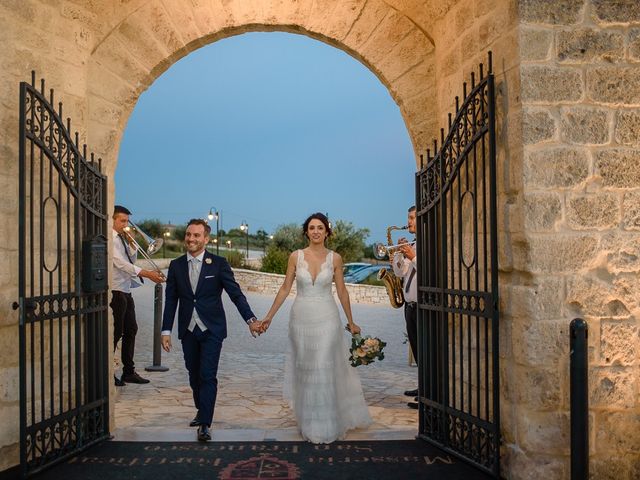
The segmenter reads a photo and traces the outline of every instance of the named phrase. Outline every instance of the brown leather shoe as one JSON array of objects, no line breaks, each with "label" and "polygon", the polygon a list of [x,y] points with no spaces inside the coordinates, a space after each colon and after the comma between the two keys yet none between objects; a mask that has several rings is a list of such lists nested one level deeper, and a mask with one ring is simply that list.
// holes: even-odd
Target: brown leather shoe
[{"label": "brown leather shoe", "polygon": [[150,382],[149,380],[142,377],[136,372],[129,374],[123,374],[121,380],[126,383],[145,384]]}]

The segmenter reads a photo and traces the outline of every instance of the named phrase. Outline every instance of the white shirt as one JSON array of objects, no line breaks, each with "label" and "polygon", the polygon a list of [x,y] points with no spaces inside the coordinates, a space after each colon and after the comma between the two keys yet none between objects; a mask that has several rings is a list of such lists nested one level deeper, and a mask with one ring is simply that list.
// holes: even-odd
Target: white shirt
[{"label": "white shirt", "polygon": [[[417,258],[415,255],[412,261],[408,259],[400,252],[396,252],[393,257],[392,266],[394,273],[399,277],[403,279],[403,289],[405,301],[410,302],[417,302]],[[410,283],[407,291],[407,285],[410,280]]]},{"label": "white shirt", "polygon": [[112,290],[114,290],[126,293],[130,293],[131,288],[139,287],[141,283],[138,280],[138,274],[143,269],[131,263],[129,256],[134,263],[137,257],[137,249],[133,249],[129,246],[125,247],[116,230],[112,230],[113,248],[113,261]]}]

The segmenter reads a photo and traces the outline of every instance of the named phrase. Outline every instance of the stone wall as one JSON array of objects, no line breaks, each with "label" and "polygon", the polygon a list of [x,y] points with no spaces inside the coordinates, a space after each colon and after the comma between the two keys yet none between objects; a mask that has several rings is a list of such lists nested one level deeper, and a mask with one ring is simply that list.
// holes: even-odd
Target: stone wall
[{"label": "stone wall", "polygon": [[640,262],[640,16],[640,3],[635,1],[573,0],[550,2],[520,0],[520,41],[524,156],[522,188],[514,207],[520,210],[518,253],[514,255],[513,270],[522,273],[519,282],[509,288],[507,303],[511,301],[514,321],[512,340],[514,371],[507,376],[508,398],[518,415],[513,437],[506,438],[518,465],[534,459],[542,466],[536,475],[521,474],[518,478],[568,478],[568,398],[569,321],[575,317],[585,318],[589,324],[591,476],[598,479],[640,479]]}]

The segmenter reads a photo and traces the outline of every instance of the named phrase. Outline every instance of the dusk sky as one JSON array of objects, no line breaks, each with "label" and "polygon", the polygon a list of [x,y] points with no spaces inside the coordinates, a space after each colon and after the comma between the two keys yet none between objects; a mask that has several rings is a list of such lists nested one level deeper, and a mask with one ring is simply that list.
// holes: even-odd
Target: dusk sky
[{"label": "dusk sky", "polygon": [[343,51],[304,36],[284,33],[249,33],[215,42],[184,57],[158,78],[140,98],[128,122],[121,145],[115,179],[117,204],[124,204],[133,212],[132,221],[154,218],[180,225],[193,217],[205,217],[211,206],[222,212],[222,228],[227,230],[248,222],[251,234],[260,228],[272,233],[278,225],[294,222],[301,224],[311,212],[327,212],[332,221],[341,219],[372,231],[367,243],[384,240],[387,225],[404,225],[408,206],[414,203],[414,156],[409,136],[398,108],[385,87],[370,70]]}]

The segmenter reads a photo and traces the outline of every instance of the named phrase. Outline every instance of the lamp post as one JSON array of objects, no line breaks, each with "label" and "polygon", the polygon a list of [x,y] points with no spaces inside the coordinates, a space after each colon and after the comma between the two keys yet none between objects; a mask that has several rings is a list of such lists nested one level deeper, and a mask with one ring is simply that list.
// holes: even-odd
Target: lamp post
[{"label": "lamp post", "polygon": [[241,230],[244,231],[246,230],[246,260],[244,261],[248,261],[249,255],[249,226],[244,220],[240,227]]},{"label": "lamp post", "polygon": [[215,207],[211,207],[208,216],[209,222],[215,219],[216,223],[216,235],[214,241],[216,245],[216,254],[219,254],[219,221],[220,215],[216,208]]},{"label": "lamp post", "polygon": [[227,240],[226,243],[228,251],[229,250],[231,249],[232,244],[231,240]]},{"label": "lamp post", "polygon": [[165,248],[167,241],[170,236],[170,232],[168,230],[164,232],[163,235],[165,237],[165,241],[163,243],[163,258],[166,258],[166,252]]}]

